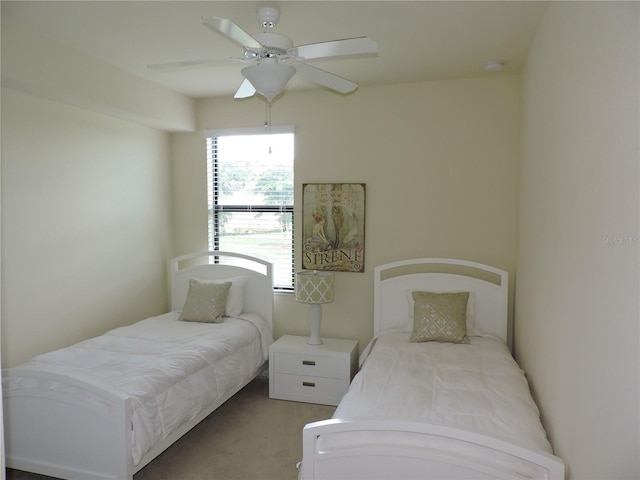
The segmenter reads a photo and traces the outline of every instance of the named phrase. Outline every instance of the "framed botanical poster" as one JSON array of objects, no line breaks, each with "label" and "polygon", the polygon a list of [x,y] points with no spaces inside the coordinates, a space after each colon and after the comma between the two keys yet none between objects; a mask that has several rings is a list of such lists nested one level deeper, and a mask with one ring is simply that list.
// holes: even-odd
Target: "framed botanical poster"
[{"label": "framed botanical poster", "polygon": [[310,183],[303,185],[303,208],[302,219],[303,241],[302,269],[342,271],[349,272],[364,272],[365,238],[364,234],[365,220],[365,183]]}]

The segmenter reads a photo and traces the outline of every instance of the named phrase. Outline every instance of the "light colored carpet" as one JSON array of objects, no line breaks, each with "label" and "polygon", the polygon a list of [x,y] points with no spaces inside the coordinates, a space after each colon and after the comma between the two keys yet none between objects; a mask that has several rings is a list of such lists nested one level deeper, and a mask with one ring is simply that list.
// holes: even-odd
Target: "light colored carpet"
[{"label": "light colored carpet", "polygon": [[[302,458],[302,428],[306,423],[328,418],[333,414],[336,407],[268,399],[268,379],[262,376],[257,378],[135,475],[134,480],[293,480],[297,477],[296,463]],[[7,470],[7,480],[43,480],[49,477],[12,470]]]}]

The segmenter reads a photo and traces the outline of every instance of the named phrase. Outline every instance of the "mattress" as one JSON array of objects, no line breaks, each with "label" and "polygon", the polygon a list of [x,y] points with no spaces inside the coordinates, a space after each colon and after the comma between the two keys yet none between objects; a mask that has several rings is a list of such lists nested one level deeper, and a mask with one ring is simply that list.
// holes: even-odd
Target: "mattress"
[{"label": "mattress", "polygon": [[[551,448],[539,418],[539,411],[530,394],[527,380],[502,340],[491,336],[470,336],[470,345],[432,342],[410,344],[407,332],[388,332],[379,336],[348,391],[334,413],[334,418],[350,418],[369,417],[408,420],[458,428],[494,437],[532,450],[551,453]],[[370,434],[367,438],[342,438],[349,442],[376,443]],[[340,449],[341,445],[323,443],[321,449]],[[412,443],[412,438],[397,438],[398,443]]]},{"label": "mattress", "polygon": [[[241,386],[268,358],[268,347],[273,340],[267,323],[255,314],[243,314],[237,318],[225,317],[224,323],[202,323],[178,321],[179,312],[172,312],[159,316],[151,317],[129,326],[115,329],[103,335],[60,350],[41,355],[20,366],[29,369],[54,370],[59,373],[102,383],[114,390],[130,396],[132,407],[132,459],[136,465],[152,447],[186,422],[197,416],[206,406],[223,398],[226,393]],[[69,391],[81,397],[84,393],[64,384],[47,380],[37,380],[30,377],[4,379],[4,389],[36,389]],[[83,400],[99,403],[101,399],[87,398]]]}]

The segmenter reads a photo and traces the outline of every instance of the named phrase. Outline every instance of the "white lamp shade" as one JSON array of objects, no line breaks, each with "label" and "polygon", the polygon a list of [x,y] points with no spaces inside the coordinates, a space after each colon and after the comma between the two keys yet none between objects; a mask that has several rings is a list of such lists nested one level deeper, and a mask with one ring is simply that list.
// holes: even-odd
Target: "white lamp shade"
[{"label": "white lamp shade", "polygon": [[286,85],[296,72],[294,66],[277,63],[268,63],[264,62],[259,64],[243,68],[241,71],[242,75],[251,83],[258,93],[262,95],[269,101],[270,101],[283,91]]},{"label": "white lamp shade", "polygon": [[334,301],[334,274],[331,272],[317,271],[303,271],[296,274],[296,301],[303,303],[314,304],[319,304],[330,303]]}]

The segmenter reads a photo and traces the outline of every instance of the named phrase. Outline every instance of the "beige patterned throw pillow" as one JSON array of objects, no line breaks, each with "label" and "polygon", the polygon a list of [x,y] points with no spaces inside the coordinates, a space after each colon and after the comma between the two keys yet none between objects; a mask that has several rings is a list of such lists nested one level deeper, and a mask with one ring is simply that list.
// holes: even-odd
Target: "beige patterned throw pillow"
[{"label": "beige patterned throw pillow", "polygon": [[417,292],[412,292],[414,303],[414,322],[410,342],[426,342],[431,341],[457,343],[469,343],[466,333],[466,314],[469,292],[438,293],[430,292]]},{"label": "beige patterned throw pillow", "polygon": [[217,283],[202,281],[195,279],[190,279],[188,292],[184,307],[178,320],[185,321],[215,323],[221,323],[225,314],[226,305],[229,292],[231,286],[231,282]]}]

